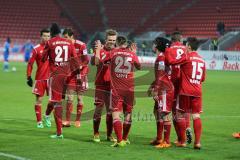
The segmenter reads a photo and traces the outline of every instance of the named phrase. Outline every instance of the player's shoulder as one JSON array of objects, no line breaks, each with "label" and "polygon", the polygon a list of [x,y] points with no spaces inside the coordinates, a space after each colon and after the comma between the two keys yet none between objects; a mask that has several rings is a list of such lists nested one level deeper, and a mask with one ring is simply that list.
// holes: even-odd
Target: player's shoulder
[{"label": "player's shoulder", "polygon": [[85,43],[79,40],[75,40],[75,44],[77,45],[81,45],[82,46],[87,45]]},{"label": "player's shoulder", "polygon": [[41,47],[41,46],[42,45],[38,44],[34,46],[33,49],[37,49]]}]

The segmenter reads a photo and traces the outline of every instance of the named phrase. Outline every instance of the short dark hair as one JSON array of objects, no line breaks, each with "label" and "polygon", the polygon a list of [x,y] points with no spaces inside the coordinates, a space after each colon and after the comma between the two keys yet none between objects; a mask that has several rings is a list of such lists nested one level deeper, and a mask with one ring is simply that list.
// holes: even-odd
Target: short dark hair
[{"label": "short dark hair", "polygon": [[40,36],[44,35],[42,34],[45,33],[49,33],[50,32],[49,29],[45,28],[40,31]]},{"label": "short dark hair", "polygon": [[61,30],[58,24],[56,23],[52,23],[51,28],[50,26],[50,31],[51,37],[53,37],[61,33]]},{"label": "short dark hair", "polygon": [[191,37],[187,38],[187,43],[191,48],[194,52],[195,51],[197,50],[199,46],[199,42],[196,37]]},{"label": "short dark hair", "polygon": [[127,37],[123,36],[118,36],[116,42],[117,46],[126,45],[128,44],[128,40]]},{"label": "short dark hair", "polygon": [[9,43],[11,43],[11,38],[9,37],[7,37],[6,41]]},{"label": "short dark hair", "polygon": [[63,35],[67,34],[67,35],[71,37],[72,35],[73,37],[74,33],[72,29],[70,28],[65,28],[63,32]]},{"label": "short dark hair", "polygon": [[177,31],[173,32],[171,36],[171,40],[172,42],[176,42],[179,41],[180,42],[182,38],[182,36],[181,32]]},{"label": "short dark hair", "polygon": [[157,49],[162,52],[165,52],[165,49],[168,47],[170,47],[171,43],[168,39],[161,37],[157,37],[153,42],[156,46]]}]

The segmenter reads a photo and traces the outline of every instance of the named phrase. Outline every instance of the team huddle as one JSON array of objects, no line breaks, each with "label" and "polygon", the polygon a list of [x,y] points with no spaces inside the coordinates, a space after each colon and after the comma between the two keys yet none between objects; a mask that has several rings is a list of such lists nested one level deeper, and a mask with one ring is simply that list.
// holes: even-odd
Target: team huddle
[{"label": "team huddle", "polygon": [[[57,132],[50,138],[63,138],[62,127],[71,127],[71,114],[73,110],[73,98],[75,93],[77,96],[77,109],[75,123],[75,127],[81,127],[81,115],[83,108],[83,101],[82,97],[88,88],[88,81],[87,76],[89,72],[88,63],[97,67],[95,83],[95,109],[93,117],[93,142],[101,142],[99,128],[103,109],[106,108],[106,112],[107,140],[113,142],[113,147],[123,147],[131,143],[128,138],[132,122],[132,112],[134,108],[134,69],[140,70],[141,66],[137,54],[137,45],[129,41],[125,36],[121,36],[114,30],[110,29],[106,31],[105,44],[103,44],[98,40],[95,41],[94,54],[91,58],[88,54],[86,44],[78,40],[75,40],[71,29],[65,28],[61,37],[61,31],[58,25],[54,23],[49,30],[45,29],[41,30],[41,43],[33,48],[32,54],[27,67],[27,84],[33,88],[32,93],[36,95],[35,110],[38,128],[51,127],[50,113],[53,111]],[[158,37],[153,41],[152,50],[157,55],[154,66],[155,78],[153,82],[149,82],[150,86],[147,92],[155,102],[153,109],[156,121],[156,128],[157,132],[156,137],[149,143],[157,148],[167,148],[171,147],[170,138],[171,127],[172,121],[176,132],[177,140],[174,142],[177,147],[186,147],[186,143],[192,143],[192,133],[190,125],[190,115],[193,119],[194,141],[194,149],[201,149],[201,143],[202,125],[200,115],[202,111],[202,83],[205,79],[206,71],[205,63],[203,59],[196,51],[198,47],[198,40],[195,38],[188,38],[186,45],[181,44],[182,38],[180,32],[174,32],[171,37],[171,41],[162,37]],[[49,100],[43,121],[41,112],[42,101],[45,91],[49,96]],[[33,65],[36,60],[37,68],[34,85],[31,77]],[[62,102],[66,98],[66,112],[65,119],[63,122],[63,107]],[[117,138],[112,135],[113,129]],[[121,114],[123,114],[124,118],[122,123]]]}]

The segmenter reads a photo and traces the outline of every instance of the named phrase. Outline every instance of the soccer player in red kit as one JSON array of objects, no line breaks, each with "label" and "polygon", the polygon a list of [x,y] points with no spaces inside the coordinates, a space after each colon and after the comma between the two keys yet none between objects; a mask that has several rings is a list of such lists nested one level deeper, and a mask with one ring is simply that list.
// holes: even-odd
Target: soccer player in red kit
[{"label": "soccer player in red kit", "polygon": [[179,131],[180,139],[180,140],[176,145],[180,147],[184,147],[186,145],[185,142],[186,121],[185,117],[185,113],[190,113],[192,114],[195,139],[194,144],[194,149],[200,149],[201,147],[200,141],[202,129],[202,125],[201,121],[200,114],[202,111],[202,81],[203,83],[205,79],[206,69],[205,62],[203,59],[196,51],[198,47],[198,40],[195,38],[189,38],[188,37],[187,42],[188,53],[186,54],[187,58],[185,59],[181,65],[181,72],[180,85],[179,96],[180,94],[179,101],[179,107],[177,110],[177,123]]},{"label": "soccer player in red kit", "polygon": [[[48,89],[49,69],[49,65],[48,61],[44,62],[42,62],[42,56],[45,44],[50,38],[50,31],[46,29],[44,29],[40,31],[41,41],[41,43],[35,46],[32,52],[30,60],[28,61],[27,70],[27,83],[31,88],[33,84],[33,81],[31,77],[34,62],[36,61],[37,67],[37,71],[36,71],[34,87],[33,88],[32,93],[36,95],[35,110],[37,122],[37,128],[43,128],[44,126],[42,122],[41,108],[42,104],[42,100],[45,93],[45,91],[48,95]],[[53,109],[53,105],[49,102],[46,109],[45,118],[44,120],[47,127],[51,127],[50,114]]]},{"label": "soccer player in red kit", "polygon": [[[106,62],[106,61],[110,60],[111,90],[111,98],[113,121],[113,125],[115,133],[117,137],[117,141],[111,146],[115,147],[119,146],[122,147],[130,143],[128,139],[128,135],[131,127],[131,119],[132,111],[134,103],[134,66],[136,69],[140,69],[140,64],[135,52],[132,52],[128,47],[127,38],[123,36],[119,36],[116,42],[117,48],[111,51],[112,52],[101,59],[101,60]],[[120,116],[123,111],[124,117],[124,122],[122,126],[122,124]],[[100,55],[95,55],[98,57]]]},{"label": "soccer player in red kit", "polygon": [[63,138],[62,131],[62,98],[64,90],[64,86],[66,82],[66,77],[68,77],[71,73],[73,71],[79,68],[80,61],[77,61],[77,56],[75,50],[74,44],[70,40],[63,38],[60,37],[61,30],[60,30],[59,26],[55,23],[53,23],[50,29],[51,37],[51,38],[46,44],[44,50],[42,61],[46,61],[48,59],[50,67],[50,81],[49,85],[50,89],[49,90],[50,100],[54,105],[54,116],[56,124],[57,130],[56,134],[51,136],[51,138]]},{"label": "soccer player in red kit", "polygon": [[[172,105],[174,98],[174,87],[171,80],[171,70],[170,66],[166,65],[164,52],[166,48],[170,46],[170,41],[166,39],[161,37],[157,37],[153,42],[153,52],[157,54],[157,57],[155,61],[155,67],[154,65],[155,75],[155,79],[151,85],[148,91],[148,96],[152,95],[155,102],[154,109],[154,113],[156,121],[157,129],[157,137],[151,143],[151,145],[155,145],[156,148],[167,148],[171,146],[170,142],[171,120],[169,113],[172,111]],[[162,139],[162,136],[164,130],[164,139]]]},{"label": "soccer player in red kit", "polygon": [[[174,87],[174,101],[172,109],[172,117],[175,130],[177,134],[178,140],[179,138],[178,129],[176,125],[176,108],[179,108],[179,96],[180,78],[180,65],[178,64],[174,64],[176,65],[171,65],[171,79],[173,83]],[[171,43],[172,41],[170,48],[166,49],[168,50],[172,50],[170,51],[177,54],[177,55],[181,55],[186,53],[187,49],[185,45],[182,44],[182,36],[180,32],[174,32],[171,37]],[[190,144],[192,140],[192,132],[190,126],[190,114],[187,114],[186,112],[186,130],[187,142]],[[177,143],[177,142],[178,141],[174,142]]]},{"label": "soccer player in red kit", "polygon": [[99,128],[101,120],[102,111],[105,105],[107,114],[106,115],[107,136],[107,141],[116,141],[116,140],[112,135],[113,126],[112,125],[113,120],[112,117],[112,113],[110,109],[110,75],[109,64],[105,64],[100,61],[99,60],[96,56],[96,54],[99,54],[100,58],[104,58],[111,50],[115,48],[116,41],[117,37],[117,33],[115,30],[109,29],[110,30],[106,30],[106,39],[104,47],[99,40],[95,42],[95,49],[94,54],[95,54],[91,59],[91,64],[97,66],[96,78],[95,83],[95,109],[93,119],[93,128],[94,132],[93,141],[96,142],[100,142]]},{"label": "soccer player in red kit", "polygon": [[77,74],[74,73],[68,78],[67,83],[67,92],[66,90],[67,96],[66,115],[66,120],[67,121],[63,122],[63,127],[70,127],[71,117],[71,113],[73,109],[73,103],[74,93],[78,94],[77,95],[77,113],[75,121],[75,127],[79,128],[81,124],[80,121],[81,115],[83,107],[83,100],[82,96],[85,91],[87,91],[88,85],[88,81],[87,79],[89,58],[88,55],[86,44],[78,40],[75,40],[73,31],[69,28],[66,28],[63,32],[63,37],[68,39],[72,41],[74,44],[76,52],[80,60],[82,65],[81,64],[79,71],[81,73]]}]

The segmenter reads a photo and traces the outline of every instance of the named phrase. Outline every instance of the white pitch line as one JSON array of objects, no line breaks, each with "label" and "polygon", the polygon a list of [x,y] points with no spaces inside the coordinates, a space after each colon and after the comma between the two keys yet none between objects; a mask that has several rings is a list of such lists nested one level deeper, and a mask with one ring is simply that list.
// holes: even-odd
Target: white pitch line
[{"label": "white pitch line", "polygon": [[15,159],[18,160],[31,160],[23,157],[15,156],[17,155],[8,154],[1,152],[0,151],[0,156],[2,156]]}]

